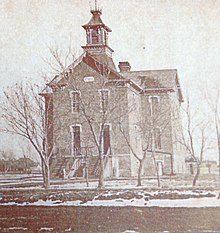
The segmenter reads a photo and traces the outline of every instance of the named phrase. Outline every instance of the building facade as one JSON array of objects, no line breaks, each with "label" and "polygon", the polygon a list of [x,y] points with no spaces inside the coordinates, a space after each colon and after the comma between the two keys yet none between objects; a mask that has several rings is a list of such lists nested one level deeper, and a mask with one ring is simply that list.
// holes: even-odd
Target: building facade
[{"label": "building facade", "polygon": [[66,177],[71,178],[79,176],[97,177],[99,173],[100,153],[104,158],[104,173],[106,177],[137,177],[139,162],[136,157],[145,158],[142,171],[143,176],[154,176],[157,168],[159,175],[170,175],[184,172],[185,152],[181,145],[178,141],[182,139],[182,129],[180,111],[180,107],[183,100],[177,70],[158,70],[132,71],[129,62],[119,62],[118,71],[112,58],[113,51],[108,44],[108,37],[111,29],[104,24],[101,18],[101,10],[96,8],[91,11],[92,17],[90,21],[83,26],[86,33],[86,45],[82,47],[84,51],[82,55],[61,73],[54,77],[41,93],[46,98],[47,140],[49,144],[49,152],[53,149],[53,155],[51,163],[51,171],[52,177],[58,177],[65,173]]}]

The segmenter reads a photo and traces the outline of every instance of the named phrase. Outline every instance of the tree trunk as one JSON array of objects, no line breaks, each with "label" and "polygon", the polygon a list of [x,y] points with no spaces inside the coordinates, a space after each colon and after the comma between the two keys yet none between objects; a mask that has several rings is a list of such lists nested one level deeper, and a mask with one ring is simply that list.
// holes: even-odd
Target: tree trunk
[{"label": "tree trunk", "polygon": [[45,179],[44,186],[46,189],[50,188],[50,175],[49,162],[45,165]]},{"label": "tree trunk", "polygon": [[42,172],[43,182],[43,186],[44,186],[46,182],[45,177],[45,165],[43,159],[41,159],[41,166]]},{"label": "tree trunk", "polygon": [[139,159],[139,163],[138,174],[138,181],[137,186],[142,186],[141,181],[141,176],[143,164],[143,159],[141,159],[140,161]]},{"label": "tree trunk", "polygon": [[197,163],[197,170],[193,180],[193,184],[191,185],[196,186],[196,183],[198,179],[200,172],[200,165],[201,164]]},{"label": "tree trunk", "polygon": [[154,135],[154,131],[153,129],[152,134],[151,147],[153,160],[155,168],[157,180],[158,187],[160,188],[160,177],[158,168],[155,156],[155,140]]},{"label": "tree trunk", "polygon": [[158,168],[157,163],[155,157],[155,150],[153,147],[152,151],[152,155],[154,163],[156,174],[157,180],[157,184],[160,189],[161,184],[160,186],[160,177]]},{"label": "tree trunk", "polygon": [[28,174],[27,169],[27,159],[25,154],[23,154],[25,166],[25,172],[24,170],[25,174]]},{"label": "tree trunk", "polygon": [[85,174],[86,182],[86,186],[89,187],[89,179],[88,175],[89,177],[88,170],[88,158],[86,155],[85,166]]},{"label": "tree trunk", "polygon": [[43,187],[46,189],[50,188],[50,168],[49,161],[45,162],[42,160],[42,167],[43,183]]},{"label": "tree trunk", "polygon": [[171,170],[170,175],[174,175],[174,163],[173,154],[171,154]]},{"label": "tree trunk", "polygon": [[99,177],[98,188],[104,188],[104,159],[102,153],[100,153],[100,172]]}]

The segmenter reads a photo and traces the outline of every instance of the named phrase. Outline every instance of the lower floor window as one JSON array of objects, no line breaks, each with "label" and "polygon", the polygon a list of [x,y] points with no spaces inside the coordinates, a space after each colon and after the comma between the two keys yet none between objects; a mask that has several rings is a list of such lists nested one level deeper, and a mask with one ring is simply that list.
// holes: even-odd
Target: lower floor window
[{"label": "lower floor window", "polygon": [[109,155],[110,153],[110,125],[104,125],[103,134],[103,151],[104,155]]},{"label": "lower floor window", "polygon": [[72,126],[72,154],[75,156],[79,156],[81,153],[81,130],[80,126]]}]

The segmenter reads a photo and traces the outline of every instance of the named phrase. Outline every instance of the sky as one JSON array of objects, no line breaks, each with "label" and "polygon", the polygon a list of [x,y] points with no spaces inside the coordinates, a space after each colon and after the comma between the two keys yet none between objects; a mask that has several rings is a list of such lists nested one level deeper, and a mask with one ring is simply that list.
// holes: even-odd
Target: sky
[{"label": "sky", "polygon": [[[203,116],[208,117],[210,113],[204,100],[203,91],[207,90],[212,93],[220,88],[219,76],[220,72],[220,13],[220,1],[215,0],[112,0],[97,0],[102,10],[102,18],[105,24],[113,30],[109,35],[109,45],[114,51],[113,58],[116,65],[121,61],[129,61],[133,70],[166,69],[173,68],[178,70],[181,85],[184,96],[190,96],[193,109]],[[91,17],[90,6],[95,1],[83,0],[0,0],[0,69],[1,93],[4,87],[10,86],[21,80],[27,80],[36,83],[42,83],[41,73],[48,72],[48,66],[44,61],[50,58],[49,47],[56,45],[64,50],[71,44],[76,56],[82,53],[81,45],[85,45],[85,35],[84,30],[81,26],[89,21]],[[7,139],[0,137],[0,150],[6,145]]]}]

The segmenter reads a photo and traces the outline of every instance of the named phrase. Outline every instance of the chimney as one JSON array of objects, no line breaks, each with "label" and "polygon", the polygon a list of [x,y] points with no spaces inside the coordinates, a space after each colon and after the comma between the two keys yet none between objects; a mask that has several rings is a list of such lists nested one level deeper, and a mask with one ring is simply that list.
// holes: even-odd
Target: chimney
[{"label": "chimney", "polygon": [[118,66],[121,73],[126,72],[130,72],[131,67],[129,63],[130,62],[125,61],[127,62],[119,62],[119,65]]}]

